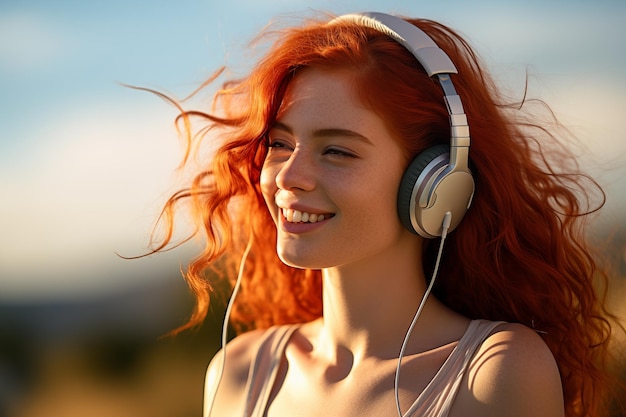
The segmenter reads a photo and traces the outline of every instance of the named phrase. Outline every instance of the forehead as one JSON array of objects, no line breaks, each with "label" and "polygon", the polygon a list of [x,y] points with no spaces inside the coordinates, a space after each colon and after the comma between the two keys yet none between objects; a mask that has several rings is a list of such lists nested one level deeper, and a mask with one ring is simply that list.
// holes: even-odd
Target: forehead
[{"label": "forehead", "polygon": [[289,124],[312,125],[316,127],[323,125],[334,125],[334,127],[355,128],[361,124],[361,129],[380,128],[382,121],[376,114],[365,106],[356,93],[354,79],[351,73],[347,70],[330,70],[314,68],[308,68],[297,74],[290,83],[283,99],[277,118],[281,122]]}]

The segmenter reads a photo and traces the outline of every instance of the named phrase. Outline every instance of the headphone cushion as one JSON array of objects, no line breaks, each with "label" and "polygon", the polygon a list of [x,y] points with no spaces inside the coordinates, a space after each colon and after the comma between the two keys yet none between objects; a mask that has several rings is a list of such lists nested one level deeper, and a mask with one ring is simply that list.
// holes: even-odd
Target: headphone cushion
[{"label": "headphone cushion", "polygon": [[418,233],[413,226],[411,219],[411,198],[415,187],[420,187],[417,183],[418,179],[424,170],[433,160],[442,155],[449,154],[449,145],[437,145],[427,149],[416,156],[411,162],[405,171],[401,181],[398,193],[398,214],[401,221],[405,228],[417,234]]}]

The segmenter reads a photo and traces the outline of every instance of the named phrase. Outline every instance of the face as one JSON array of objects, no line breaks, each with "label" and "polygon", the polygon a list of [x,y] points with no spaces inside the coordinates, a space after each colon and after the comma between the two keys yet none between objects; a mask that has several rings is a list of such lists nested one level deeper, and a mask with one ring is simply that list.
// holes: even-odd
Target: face
[{"label": "face", "polygon": [[402,227],[397,215],[397,191],[406,162],[401,149],[378,116],[364,107],[351,89],[351,78],[348,72],[307,69],[295,77],[288,89],[275,125],[269,135],[269,149],[261,174],[262,192],[277,228],[277,249],[279,257],[288,265],[302,268],[317,269],[342,266],[377,256],[387,256],[404,240],[417,238]]}]

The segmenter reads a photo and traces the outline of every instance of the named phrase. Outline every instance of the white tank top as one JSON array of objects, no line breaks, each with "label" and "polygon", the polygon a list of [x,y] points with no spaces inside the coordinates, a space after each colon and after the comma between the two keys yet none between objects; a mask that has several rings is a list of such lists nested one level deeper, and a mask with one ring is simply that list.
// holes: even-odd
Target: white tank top
[{"label": "white tank top", "polygon": [[[404,417],[447,417],[452,406],[461,382],[476,351],[485,340],[501,322],[495,322],[483,320],[473,320],[458,343],[437,373],[408,410],[404,413]],[[284,358],[284,353],[290,337],[300,325],[288,325],[286,326],[276,326],[268,329],[260,342],[258,351],[255,360],[252,362],[246,389],[246,400],[245,417],[265,417],[271,392],[276,380],[281,362]]]}]

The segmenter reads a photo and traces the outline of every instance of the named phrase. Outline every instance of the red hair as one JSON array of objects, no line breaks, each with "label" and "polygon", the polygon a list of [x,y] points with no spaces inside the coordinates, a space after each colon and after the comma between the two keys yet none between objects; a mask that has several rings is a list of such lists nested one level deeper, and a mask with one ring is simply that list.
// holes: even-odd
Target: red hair
[{"label": "red hair", "polygon": [[[605,196],[597,184],[579,172],[571,154],[549,130],[531,121],[535,115],[522,112],[529,102],[512,105],[500,94],[468,44],[452,30],[429,20],[410,20],[433,38],[457,66],[459,74],[451,76],[466,110],[472,137],[470,159],[477,186],[472,206],[460,226],[450,236],[434,293],[447,305],[468,317],[522,323],[538,330],[553,353],[561,371],[567,416],[601,415],[607,383],[604,367],[608,354],[612,323],[594,284],[607,278],[597,267],[585,238],[585,217],[603,206]],[[191,263],[185,276],[198,301],[186,329],[202,322],[207,313],[212,287],[211,280],[220,276],[233,282],[246,239],[252,236],[252,246],[231,320],[242,330],[311,320],[322,315],[321,272],[287,267],[279,260],[275,249],[276,229],[260,193],[259,178],[266,151],[265,137],[276,116],[289,81],[305,67],[343,68],[353,71],[356,90],[365,104],[382,118],[406,150],[407,160],[435,143],[449,144],[449,122],[440,85],[428,77],[410,52],[384,34],[348,22],[329,26],[324,22],[310,22],[304,26],[281,31],[272,48],[245,79],[227,84],[214,97],[221,116],[199,111],[181,111],[178,121],[184,122],[189,149],[206,139],[212,127],[219,127],[220,145],[206,171],[197,174],[191,185],[172,196],[163,211],[167,234],[155,250],[162,250],[170,243],[178,202],[189,199],[197,230],[206,240],[204,251]],[[199,117],[205,126],[193,136],[188,123]],[[432,259],[433,245],[427,242],[425,259]],[[598,194],[589,194],[589,184]],[[209,267],[216,272],[207,276]]]}]

